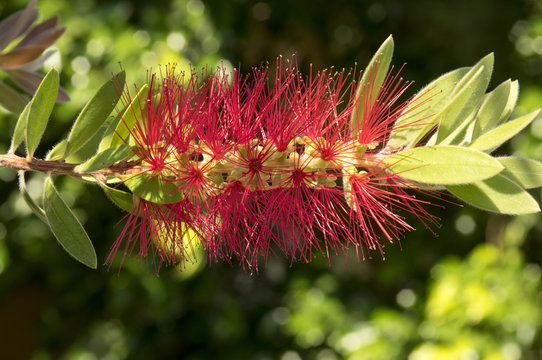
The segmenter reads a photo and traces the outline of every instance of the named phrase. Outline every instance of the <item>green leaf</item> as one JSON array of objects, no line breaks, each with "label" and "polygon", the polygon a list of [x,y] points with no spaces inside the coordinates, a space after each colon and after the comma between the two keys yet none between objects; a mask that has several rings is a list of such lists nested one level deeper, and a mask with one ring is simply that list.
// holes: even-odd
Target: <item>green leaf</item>
[{"label": "green leaf", "polygon": [[74,258],[89,267],[95,269],[97,268],[97,260],[94,248],[86,232],[78,220],[60,196],[58,192],[55,188],[50,177],[46,177],[43,201],[44,205],[46,218],[53,233],[64,249]]},{"label": "green leaf", "polygon": [[101,126],[89,140],[81,147],[74,152],[65,157],[65,161],[71,163],[82,163],[86,161],[92,157],[97,153],[99,146],[105,134],[111,127],[111,122],[107,120],[107,123]]},{"label": "green leaf", "polygon": [[[470,138],[470,134],[472,133],[472,129],[474,124],[475,116],[477,112],[475,108],[474,111],[465,117],[449,135],[444,139],[439,142],[439,145],[464,145],[466,141],[468,144],[467,138]],[[437,140],[437,134],[434,134],[430,140],[426,145],[432,145],[436,144]]]},{"label": "green leaf", "polygon": [[81,173],[88,173],[102,169],[107,167],[119,161],[125,160],[128,156],[132,154],[132,149],[129,145],[122,144],[121,145],[109,148],[97,154],[82,164],[77,166],[75,169],[76,172]]},{"label": "green leaf", "polygon": [[13,135],[11,140],[11,144],[8,153],[15,153],[15,152],[24,139],[26,130],[25,128],[31,104],[31,102],[26,105],[24,109],[20,115],[15,126]]},{"label": "green leaf", "polygon": [[446,185],[471,183],[492,177],[502,171],[503,167],[498,161],[489,155],[473,149],[455,146],[425,146],[411,149],[395,154],[384,159],[383,162],[390,167],[389,169],[404,178],[412,181],[429,184],[439,184]]},{"label": "green leaf", "polygon": [[518,185],[501,174],[499,174],[489,179],[471,184],[454,186],[447,186],[447,189],[456,196],[469,204],[481,209],[502,214],[511,214],[516,215],[534,213],[540,211],[539,205],[532,197],[529,193],[524,190]]},{"label": "green leaf", "polygon": [[66,140],[63,140],[56,145],[55,145],[47,155],[45,160],[55,161],[63,159],[67,142]]},{"label": "green leaf", "polygon": [[170,181],[159,179],[157,177],[146,174],[124,176],[123,180],[125,185],[136,195],[145,200],[158,204],[166,204],[179,202],[184,198],[183,194],[177,188],[178,184]]},{"label": "green leaf", "polygon": [[[362,129],[363,124],[364,112],[371,108],[376,100],[379,91],[387,75],[394,49],[394,43],[391,34],[384,42],[377,51],[366,68],[356,92],[356,104],[354,107],[351,118],[351,124],[355,132],[360,130]],[[353,136],[358,136],[354,132]]]},{"label": "green leaf", "polygon": [[4,83],[5,82],[0,81],[0,104],[7,110],[14,113],[20,113],[24,109],[27,104],[25,99],[16,91],[11,87]]},{"label": "green leaf", "polygon": [[110,199],[114,203],[122,209],[128,212],[132,212],[134,204],[133,199],[133,194],[114,188],[101,184],[102,187]]},{"label": "green leaf", "polygon": [[480,103],[489,83],[493,69],[493,54],[489,54],[472,67],[468,73],[463,77],[457,85],[452,94],[452,99],[434,119],[439,122],[436,141],[437,144],[445,139],[457,128]]},{"label": "green leaf", "polygon": [[32,100],[27,119],[26,130],[26,137],[27,157],[32,158],[44,132],[55,103],[59,86],[59,76],[57,71],[53,67],[44,78]]},{"label": "green leaf", "polygon": [[537,110],[517,118],[509,121],[503,124],[479,137],[470,145],[471,148],[480,150],[490,152],[517,134],[532,122],[539,114],[541,110]]},{"label": "green leaf", "polygon": [[125,143],[126,140],[137,121],[142,115],[142,111],[145,106],[145,102],[149,89],[147,84],[145,84],[138,93],[129,106],[125,111],[115,130],[113,137],[111,141],[111,146],[119,145]]},{"label": "green leaf", "polygon": [[500,174],[515,182],[526,189],[534,188],[542,186],[542,163],[531,159],[510,156],[508,157],[504,157],[498,158],[499,161],[506,169]]},{"label": "green leaf", "polygon": [[118,125],[119,121],[121,120],[121,116],[117,116],[112,119],[104,124],[105,129],[102,134],[99,143],[97,147],[96,153],[102,152],[111,146],[111,141],[115,134],[115,129]]},{"label": "green leaf", "polygon": [[22,196],[25,201],[34,214],[39,218],[45,223],[48,224],[47,220],[45,216],[45,212],[32,198],[28,192],[26,185],[25,176],[25,171],[18,171],[19,184],[19,188]]},{"label": "green leaf", "polygon": [[397,121],[392,132],[387,146],[393,149],[400,148],[404,146],[410,147],[416,145],[437,123],[437,114],[445,107],[449,100],[454,89],[470,68],[461,68],[445,74],[433,81],[421,90],[418,93],[405,109]]},{"label": "green leaf", "polygon": [[67,144],[64,156],[65,158],[84,145],[102,126],[115,107],[123,91],[125,83],[125,73],[123,70],[112,79],[114,80],[108,80],[97,92],[92,99],[91,98],[79,115],[74,124],[67,139]]},{"label": "green leaf", "polygon": [[499,124],[507,120],[514,108],[517,100],[519,88],[518,82],[507,80],[501,84],[491,92],[486,95],[480,108],[475,120],[475,125],[472,138],[476,139],[482,134],[492,129]]}]

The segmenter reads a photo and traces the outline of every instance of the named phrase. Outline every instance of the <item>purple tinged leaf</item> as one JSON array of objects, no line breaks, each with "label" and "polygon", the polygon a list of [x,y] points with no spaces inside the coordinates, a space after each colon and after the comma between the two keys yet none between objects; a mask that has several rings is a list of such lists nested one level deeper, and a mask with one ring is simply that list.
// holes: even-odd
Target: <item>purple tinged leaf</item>
[{"label": "purple tinged leaf", "polygon": [[[7,70],[6,72],[9,76],[20,88],[24,90],[30,94],[34,94],[37,89],[42,81],[44,76],[36,73],[21,69],[17,69],[15,70]],[[57,103],[66,102],[70,100],[70,98],[66,91],[60,86],[56,101]]]},{"label": "purple tinged leaf", "polygon": [[0,55],[0,68],[8,69],[12,69],[17,68],[23,65],[36,59],[45,51],[46,47],[28,47],[24,48],[13,50],[5,54]]},{"label": "purple tinged leaf", "polygon": [[16,91],[12,88],[0,80],[0,104],[7,110],[14,113],[18,113],[22,112],[26,104],[25,99]]},{"label": "purple tinged leaf", "polygon": [[6,48],[12,40],[13,40],[24,33],[38,17],[38,11],[35,7],[38,0],[32,0],[25,9],[18,11],[7,18],[0,23],[0,51]]},{"label": "purple tinged leaf", "polygon": [[[66,29],[65,27],[61,27],[51,26],[46,21],[32,29],[23,39],[23,40],[14,47],[14,49],[20,49],[28,47],[37,46],[46,48],[53,44],[65,31]],[[49,25],[47,27],[42,25]],[[53,18],[49,20],[53,20]]]},{"label": "purple tinged leaf", "polygon": [[50,49],[41,56],[38,58],[24,65],[21,69],[24,70],[32,72],[39,70],[50,57],[58,51]]}]

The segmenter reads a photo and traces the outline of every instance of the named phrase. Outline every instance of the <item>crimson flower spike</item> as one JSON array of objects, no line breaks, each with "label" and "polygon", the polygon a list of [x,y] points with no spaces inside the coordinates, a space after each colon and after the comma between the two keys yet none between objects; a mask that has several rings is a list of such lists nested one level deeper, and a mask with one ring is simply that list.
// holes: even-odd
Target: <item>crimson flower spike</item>
[{"label": "crimson flower spike", "polygon": [[[198,248],[203,248],[209,261],[237,261],[252,271],[270,256],[283,254],[291,261],[310,261],[318,252],[328,256],[354,249],[360,258],[371,257],[374,250],[384,256],[384,242],[398,241],[415,226],[406,222],[404,214],[413,214],[429,229],[437,228],[440,222],[427,208],[447,190],[462,200],[487,210],[503,213],[538,212],[538,205],[520,185],[499,174],[508,163],[519,161],[494,159],[489,153],[507,139],[499,128],[511,113],[508,108],[493,109],[499,120],[486,120],[492,93],[485,95],[494,58],[488,56],[470,68],[463,68],[444,75],[413,96],[405,96],[412,82],[405,82],[390,64],[394,45],[391,36],[377,52],[362,76],[356,78],[355,72],[326,70],[303,75],[297,68],[295,57],[285,62],[279,57],[270,81],[268,65],[253,69],[246,77],[238,69],[228,74],[222,67],[210,74],[177,75],[171,66],[159,77],[153,75],[136,121],[131,123],[125,112],[119,125],[129,130],[122,140],[133,149],[130,174],[120,177],[134,195],[135,202],[109,258],[110,263],[118,250],[123,248],[125,254],[137,250],[142,258],[153,257],[157,271],[162,264],[172,265],[194,257]],[[524,201],[524,209],[505,201],[495,192],[488,194],[489,188],[514,189],[516,198]],[[527,114],[524,124],[533,120],[537,114]],[[491,204],[484,202],[484,196],[490,196]]]}]

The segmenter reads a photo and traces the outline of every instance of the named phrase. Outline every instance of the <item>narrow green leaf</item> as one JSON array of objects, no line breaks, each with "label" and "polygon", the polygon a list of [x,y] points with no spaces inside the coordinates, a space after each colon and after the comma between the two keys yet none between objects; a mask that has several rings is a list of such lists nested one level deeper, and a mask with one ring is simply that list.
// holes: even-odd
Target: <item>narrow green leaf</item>
[{"label": "narrow green leaf", "polygon": [[88,160],[92,157],[97,154],[99,146],[102,141],[105,134],[111,127],[111,122],[107,120],[107,123],[101,126],[85,144],[79,148],[74,152],[65,157],[66,162],[75,163],[82,163]]},{"label": "narrow green leaf", "polygon": [[129,106],[125,111],[115,130],[113,137],[111,141],[111,146],[119,145],[124,143],[129,135],[131,130],[135,125],[137,121],[142,115],[142,111],[145,106],[145,100],[147,97],[148,91],[149,89],[147,84],[145,84],[138,93]]},{"label": "narrow green leaf", "polygon": [[[356,92],[356,104],[353,110],[351,118],[352,128],[357,131],[362,129],[364,113],[373,106],[379,91],[387,75],[390,65],[394,49],[394,43],[391,34],[384,42],[377,51],[366,68]],[[352,134],[355,136],[358,134]]]},{"label": "narrow green leaf", "polygon": [[145,200],[158,204],[166,204],[179,202],[184,198],[182,193],[177,188],[179,184],[165,180],[157,179],[159,178],[146,174],[142,174],[135,176],[133,175],[125,176],[123,180],[125,185],[136,195]]},{"label": "narrow green leaf", "polygon": [[541,113],[539,109],[518,118],[509,121],[503,124],[479,137],[470,145],[471,148],[480,150],[490,152],[517,134],[527,126]]},{"label": "narrow green leaf", "polygon": [[84,145],[88,140],[92,138],[97,131],[104,123],[115,107],[123,91],[125,83],[125,73],[123,70],[111,80],[107,81],[88,102],[75,121],[67,140],[67,144],[64,156],[65,158]]},{"label": "narrow green leaf", "polygon": [[511,156],[505,157],[498,158],[499,161],[506,169],[500,174],[515,182],[526,189],[534,188],[542,186],[542,163],[531,159]]},{"label": "narrow green leaf", "polygon": [[132,212],[134,204],[133,198],[133,194],[114,188],[101,184],[102,187],[111,201],[122,209],[128,212]]},{"label": "narrow green leaf", "polygon": [[121,145],[115,146],[105,150],[97,154],[82,164],[77,166],[75,169],[78,173],[88,173],[102,169],[107,167],[119,161],[125,160],[129,156],[132,154],[132,149],[129,145],[122,144]]},{"label": "narrow green leaf", "polygon": [[105,123],[104,125],[105,129],[98,145],[96,153],[102,152],[103,151],[110,147],[111,147],[111,141],[115,135],[115,130],[118,125],[120,120],[121,120],[121,116],[117,116],[112,119],[112,120]]},{"label": "narrow green leaf", "polygon": [[67,142],[66,140],[63,140],[60,142],[52,148],[49,152],[46,157],[46,160],[55,161],[63,159]]},{"label": "narrow green leaf", "polygon": [[20,113],[24,109],[27,104],[25,99],[16,91],[11,87],[4,83],[5,82],[0,81],[0,104],[7,110],[14,113]]},{"label": "narrow green leaf", "polygon": [[[475,116],[477,112],[477,109],[473,109],[475,110],[465,117],[449,135],[438,143],[440,145],[463,145],[466,141],[468,144],[467,138],[471,139],[470,138],[470,134],[472,133],[472,129],[474,125]],[[427,145],[433,145],[437,143],[437,134],[434,134],[431,140],[435,140],[432,143],[428,142]]]},{"label": "narrow green leaf", "polygon": [[516,81],[507,80],[501,84],[491,92],[486,95],[479,110],[475,120],[475,125],[472,138],[476,139],[482,134],[492,129],[499,124],[507,120],[510,115],[511,114],[517,100],[519,88]]},{"label": "narrow green leaf", "polygon": [[411,149],[395,154],[384,159],[383,162],[390,167],[389,169],[404,178],[421,183],[446,185],[471,183],[489,178],[499,173],[504,167],[495,159],[489,155],[473,149],[455,146],[425,146]]},{"label": "narrow green leaf", "polygon": [[53,67],[44,78],[32,100],[27,119],[26,130],[26,137],[27,157],[31,159],[39,143],[44,132],[49,118],[52,112],[57,96],[59,85],[59,74]]},{"label": "narrow green leaf", "polygon": [[29,112],[31,104],[30,101],[25,107],[19,117],[15,126],[13,135],[11,140],[11,144],[8,153],[15,153],[19,146],[24,140],[25,136],[26,129],[25,129]]},{"label": "narrow green leaf", "polygon": [[436,142],[437,144],[447,138],[475,108],[479,106],[483,96],[488,86],[493,69],[493,54],[489,54],[478,62],[460,81],[454,90],[451,101],[446,106],[438,115],[436,119],[439,123]]},{"label": "narrow green leaf", "polygon": [[532,196],[518,185],[501,174],[499,174],[489,179],[471,184],[454,186],[447,186],[447,189],[456,196],[469,204],[481,209],[502,214],[511,214],[516,215],[534,213],[540,211],[539,205]]},{"label": "narrow green leaf", "polygon": [[86,232],[81,224],[63,200],[54,186],[50,177],[48,177],[45,182],[44,196],[43,199],[46,217],[53,233],[64,249],[74,258],[89,267],[95,269],[97,268],[97,260],[94,248]]},{"label": "narrow green leaf", "polygon": [[437,115],[448,103],[454,89],[470,68],[461,68],[445,74],[433,81],[422,89],[418,93],[405,109],[397,121],[392,132],[387,146],[393,149],[400,148],[404,146],[410,147],[415,145],[436,125],[438,120]]},{"label": "narrow green leaf", "polygon": [[28,192],[26,185],[25,176],[25,171],[18,171],[19,184],[19,188],[22,196],[24,200],[35,215],[39,218],[45,223],[48,224],[47,220],[45,216],[45,212],[32,198]]}]

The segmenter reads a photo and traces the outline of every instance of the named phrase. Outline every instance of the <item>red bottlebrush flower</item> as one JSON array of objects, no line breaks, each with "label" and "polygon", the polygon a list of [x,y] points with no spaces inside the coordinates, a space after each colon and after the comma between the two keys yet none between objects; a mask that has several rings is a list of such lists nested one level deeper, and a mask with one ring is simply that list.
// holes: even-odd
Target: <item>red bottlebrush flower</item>
[{"label": "red bottlebrush flower", "polygon": [[412,228],[399,213],[403,211],[415,213],[428,227],[438,220],[422,208],[426,202],[404,192],[410,186],[378,160],[396,120],[407,104],[398,102],[409,84],[389,74],[381,89],[373,89],[370,82],[364,96],[372,96],[372,92],[379,91],[373,105],[364,111],[360,125],[352,125],[350,118],[357,101],[351,74],[323,72],[301,76],[293,60],[286,65],[280,60],[277,64],[274,78],[270,87],[267,66],[254,69],[250,76],[243,76],[235,69],[231,77],[222,69],[211,75],[176,76],[173,69],[167,69],[161,79],[151,77],[151,88],[140,120],[130,133],[135,141],[134,158],[139,165],[140,174],[134,173],[133,178],[146,174],[140,186],[155,179],[164,188],[165,198],[157,200],[147,194],[155,188],[141,192],[139,188],[133,188],[137,202],[114,246],[110,261],[123,242],[125,252],[131,252],[139,241],[139,253],[143,258],[150,254],[160,263],[173,264],[189,254],[187,248],[197,236],[210,261],[237,260],[254,270],[270,254],[282,253],[292,260],[308,261],[317,253],[329,254],[345,252],[353,246],[364,258],[367,251],[380,248],[379,233],[389,240],[400,239],[403,232]]}]

